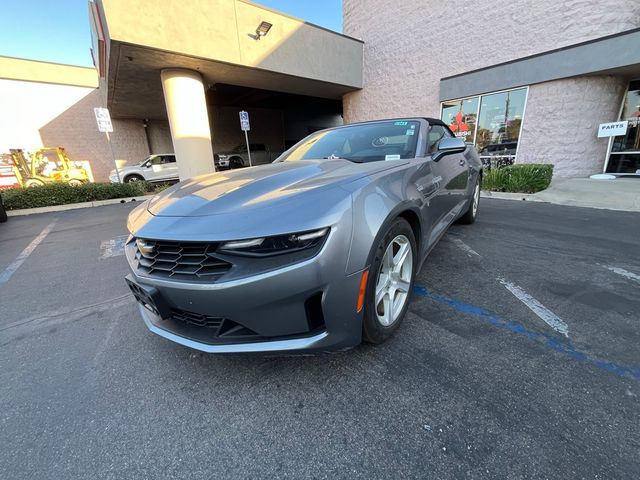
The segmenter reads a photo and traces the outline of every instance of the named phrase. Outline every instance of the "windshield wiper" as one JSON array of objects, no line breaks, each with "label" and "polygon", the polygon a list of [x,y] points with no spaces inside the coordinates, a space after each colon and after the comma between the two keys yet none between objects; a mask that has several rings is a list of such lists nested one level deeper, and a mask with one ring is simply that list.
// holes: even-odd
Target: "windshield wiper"
[{"label": "windshield wiper", "polygon": [[363,163],[363,161],[361,160],[357,160],[353,158],[338,156],[331,155],[333,156],[323,157],[323,159],[326,159],[335,160],[342,159],[347,160],[356,163]]}]

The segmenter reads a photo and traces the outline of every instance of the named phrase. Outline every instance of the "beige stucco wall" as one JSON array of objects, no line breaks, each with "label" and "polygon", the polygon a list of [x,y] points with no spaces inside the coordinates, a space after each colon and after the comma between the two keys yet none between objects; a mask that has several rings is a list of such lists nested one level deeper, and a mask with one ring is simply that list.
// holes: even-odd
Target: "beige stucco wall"
[{"label": "beige stucco wall", "polygon": [[[109,39],[237,65],[260,68],[265,70],[356,87],[360,87],[362,82],[362,44],[358,41],[325,30],[300,20],[244,0],[163,0],[161,9],[156,0],[100,0],[104,10]],[[259,40],[251,38],[261,21],[267,21],[273,25],[267,36]]]},{"label": "beige stucco wall", "polygon": [[[96,181],[106,181],[109,172],[113,167],[112,157],[104,134],[98,131],[95,121],[93,108],[101,105],[101,97],[99,91],[95,88],[27,81],[0,79],[0,103],[2,110],[0,117],[0,153],[7,153],[12,148],[21,148],[28,151],[45,146],[49,147],[60,146],[65,148],[71,159],[79,161],[89,161]],[[138,161],[148,155],[142,120],[114,120],[114,131],[112,138],[114,153],[117,159],[123,162]]]},{"label": "beige stucco wall", "polygon": [[597,138],[595,134],[599,124],[605,121],[618,119],[620,100],[626,89],[627,81],[619,77],[607,76],[594,76],[541,83],[530,87],[528,103],[519,146],[518,162],[529,163],[551,163],[555,165],[555,175],[561,177],[582,177],[601,172],[607,152],[608,142],[607,138]]},{"label": "beige stucco wall", "polygon": [[[635,28],[640,27],[640,2],[624,0],[574,0],[563,2],[552,0],[481,0],[470,2],[444,2],[437,0],[417,0],[413,2],[400,2],[389,0],[343,0],[344,33],[364,40],[364,89],[344,96],[344,116],[346,122],[411,115],[440,116],[439,83],[441,78]],[[591,83],[551,82],[549,86],[532,87],[525,115],[522,152],[527,161],[535,161],[544,151],[561,154],[563,146],[550,150],[549,139],[535,134],[548,130],[561,131],[566,129],[568,117],[577,122],[587,109],[591,128],[598,123],[616,120],[621,97],[618,81],[600,79]],[[581,175],[601,170],[605,154],[594,130],[590,133],[582,132],[583,147],[597,156],[584,161],[587,168],[576,169],[566,165],[557,165],[559,175]],[[587,85],[587,91],[570,92],[572,87]],[[555,163],[568,161],[565,156],[550,159]],[[564,110],[554,107],[560,99]],[[565,101],[557,96],[560,92],[567,97]],[[549,115],[543,119],[542,111]],[[571,161],[578,161],[574,154]]]}]

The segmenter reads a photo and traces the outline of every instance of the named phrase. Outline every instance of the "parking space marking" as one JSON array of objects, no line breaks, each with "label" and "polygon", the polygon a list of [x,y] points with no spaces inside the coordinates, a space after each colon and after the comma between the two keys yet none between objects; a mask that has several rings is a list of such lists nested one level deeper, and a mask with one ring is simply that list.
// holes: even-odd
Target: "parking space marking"
[{"label": "parking space marking", "polygon": [[452,238],[451,241],[462,250],[468,254],[468,256],[472,257],[475,256],[479,258],[482,258],[480,254],[479,254],[468,245],[460,239],[458,238]]},{"label": "parking space marking", "polygon": [[630,280],[640,283],[640,275],[630,272],[622,268],[610,266],[604,266],[605,268],[609,270]]},{"label": "parking space marking", "polygon": [[484,321],[493,326],[526,338],[572,358],[583,363],[589,364],[623,378],[631,378],[640,382],[640,366],[633,367],[622,365],[617,363],[599,359],[589,353],[576,349],[569,340],[562,340],[557,337],[529,330],[523,325],[513,320],[504,319],[494,313],[477,306],[471,305],[456,299],[432,292],[420,285],[414,285],[413,292],[418,295],[430,299],[436,303],[450,307],[461,313],[469,315]]},{"label": "parking space marking", "polygon": [[517,298],[541,319],[553,329],[568,338],[568,325],[541,303],[526,292],[520,287],[502,278],[498,278],[498,281],[503,285]]},{"label": "parking space marking", "polygon": [[102,241],[100,247],[101,254],[99,258],[104,259],[112,257],[124,255],[124,249],[126,241],[128,237],[127,235],[121,235],[109,240]]},{"label": "parking space marking", "polygon": [[0,275],[0,283],[6,283],[17,270],[35,249],[44,239],[50,232],[56,224],[57,220],[54,220],[21,252],[18,256]]}]

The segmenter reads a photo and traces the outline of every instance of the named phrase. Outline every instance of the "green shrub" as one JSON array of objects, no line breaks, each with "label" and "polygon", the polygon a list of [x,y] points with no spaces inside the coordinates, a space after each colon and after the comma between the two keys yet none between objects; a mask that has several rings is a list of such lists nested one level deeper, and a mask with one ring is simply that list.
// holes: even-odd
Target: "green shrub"
[{"label": "green shrub", "polygon": [[145,195],[150,187],[144,182],[137,182],[125,184],[99,183],[88,183],[77,186],[71,186],[65,183],[56,182],[28,188],[14,188],[3,190],[2,195],[6,209],[10,210],[41,207],[103,200],[127,197],[133,197]]},{"label": "green shrub", "polygon": [[503,192],[528,193],[535,193],[546,189],[550,184],[553,173],[553,165],[547,164],[517,164],[498,168],[494,167],[489,170],[485,170],[483,174],[482,185],[483,190]]}]

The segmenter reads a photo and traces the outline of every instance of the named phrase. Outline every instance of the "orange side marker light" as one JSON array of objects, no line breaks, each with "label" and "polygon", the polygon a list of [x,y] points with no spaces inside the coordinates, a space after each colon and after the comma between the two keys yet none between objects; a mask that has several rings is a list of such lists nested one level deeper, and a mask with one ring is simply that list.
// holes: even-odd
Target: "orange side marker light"
[{"label": "orange side marker light", "polygon": [[368,276],[368,270],[365,270],[362,274],[357,302],[357,312],[363,311],[365,295]]}]

